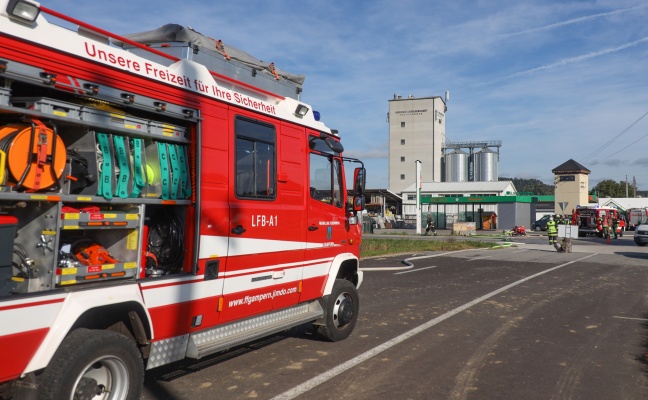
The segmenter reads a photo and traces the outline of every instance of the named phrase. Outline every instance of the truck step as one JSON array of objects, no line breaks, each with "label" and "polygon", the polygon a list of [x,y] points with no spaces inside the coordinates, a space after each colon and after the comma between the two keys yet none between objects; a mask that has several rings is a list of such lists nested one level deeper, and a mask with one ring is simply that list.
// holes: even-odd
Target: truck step
[{"label": "truck step", "polygon": [[323,315],[323,310],[318,301],[304,304],[240,321],[235,322],[190,335],[187,349],[186,358],[199,359],[207,355],[230,348],[234,346],[260,338],[310,321],[314,321]]}]

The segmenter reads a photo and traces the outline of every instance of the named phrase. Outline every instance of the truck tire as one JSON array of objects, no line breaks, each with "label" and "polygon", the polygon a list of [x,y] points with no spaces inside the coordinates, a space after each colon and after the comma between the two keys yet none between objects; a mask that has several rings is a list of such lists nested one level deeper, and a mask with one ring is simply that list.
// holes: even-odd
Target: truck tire
[{"label": "truck tire", "polygon": [[128,400],[139,400],[142,389],[144,373],[142,359],[139,350],[132,340],[121,334],[113,331],[97,330],[91,330],[82,328],[74,331],[68,335],[57,350],[48,366],[40,378],[38,400],[65,399],[86,400],[95,399]]},{"label": "truck tire", "polygon": [[539,232],[543,229],[539,226],[541,225],[534,225],[533,229],[537,232]]},{"label": "truck tire", "polygon": [[349,281],[342,279],[336,279],[327,303],[324,317],[325,323],[317,327],[318,333],[325,338],[334,342],[346,339],[352,332],[357,322],[359,310],[359,298],[357,288]]}]

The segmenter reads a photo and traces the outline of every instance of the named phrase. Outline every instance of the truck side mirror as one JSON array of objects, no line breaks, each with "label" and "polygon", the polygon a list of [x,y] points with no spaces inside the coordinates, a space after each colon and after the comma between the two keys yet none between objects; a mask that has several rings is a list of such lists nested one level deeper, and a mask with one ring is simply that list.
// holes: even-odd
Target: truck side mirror
[{"label": "truck side mirror", "polygon": [[364,196],[366,176],[366,172],[365,168],[356,168],[354,172],[354,187],[353,210],[356,211],[363,211],[365,203]]},{"label": "truck side mirror", "polygon": [[365,190],[366,171],[365,168],[360,167],[355,169],[354,174],[354,195],[363,195]]}]

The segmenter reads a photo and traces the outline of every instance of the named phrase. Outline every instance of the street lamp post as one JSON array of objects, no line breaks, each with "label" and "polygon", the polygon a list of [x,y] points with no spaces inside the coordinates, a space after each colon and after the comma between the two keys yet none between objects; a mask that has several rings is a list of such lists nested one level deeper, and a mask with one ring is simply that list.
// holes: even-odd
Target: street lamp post
[{"label": "street lamp post", "polygon": [[422,220],[421,199],[421,184],[422,186],[421,177],[421,163],[420,159],[415,161],[416,167],[416,231],[418,235],[422,234]]}]

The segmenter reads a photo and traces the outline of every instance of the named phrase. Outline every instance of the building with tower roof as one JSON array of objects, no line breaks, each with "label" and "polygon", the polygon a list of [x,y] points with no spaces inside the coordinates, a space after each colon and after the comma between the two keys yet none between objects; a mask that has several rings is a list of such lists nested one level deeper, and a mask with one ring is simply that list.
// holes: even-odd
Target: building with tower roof
[{"label": "building with tower roof", "polygon": [[587,206],[589,202],[588,196],[589,180],[589,175],[591,171],[579,163],[571,159],[551,170],[554,175],[554,205],[556,213],[563,214],[570,214],[579,206]]}]

